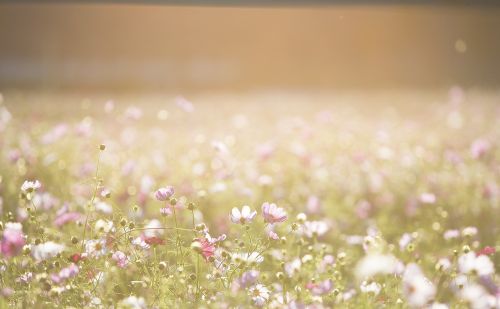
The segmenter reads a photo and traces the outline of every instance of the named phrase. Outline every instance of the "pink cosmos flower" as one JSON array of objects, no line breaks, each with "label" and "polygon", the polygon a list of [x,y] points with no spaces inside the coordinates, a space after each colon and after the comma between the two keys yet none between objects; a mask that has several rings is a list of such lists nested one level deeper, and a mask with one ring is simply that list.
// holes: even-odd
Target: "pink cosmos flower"
[{"label": "pink cosmos flower", "polygon": [[277,206],[276,204],[272,203],[265,202],[262,206],[262,214],[264,218],[265,222],[273,224],[276,223],[283,222],[287,219],[287,215],[284,209]]},{"label": "pink cosmos flower", "polygon": [[169,199],[174,193],[174,189],[172,186],[168,186],[163,188],[158,189],[155,193],[155,198],[159,201],[165,201]]},{"label": "pink cosmos flower", "polygon": [[197,238],[195,241],[196,246],[195,246],[199,252],[205,259],[207,262],[210,258],[210,257],[214,256],[215,251],[215,247],[214,243],[212,243],[205,238]]},{"label": "pink cosmos flower", "polygon": [[241,212],[238,208],[234,207],[231,212],[231,221],[234,223],[246,224],[251,222],[257,213],[256,211],[251,211],[250,207],[246,205],[242,207]]},{"label": "pink cosmos flower", "polygon": [[268,233],[268,235],[269,239],[276,240],[280,239],[279,238],[278,234],[272,230],[271,229]]},{"label": "pink cosmos flower", "polygon": [[67,267],[62,269],[58,274],[52,274],[51,277],[52,281],[56,283],[60,283],[66,280],[75,276],[79,273],[79,267],[75,264],[73,263]]},{"label": "pink cosmos flower", "polygon": [[112,259],[116,261],[117,265],[121,268],[125,268],[127,265],[129,261],[129,260],[126,254],[120,251],[113,252]]},{"label": "pink cosmos flower", "polygon": [[25,236],[22,231],[22,225],[19,223],[12,223],[10,222],[6,224],[2,239],[0,242],[0,252],[5,256],[9,258],[19,254],[26,242]]},{"label": "pink cosmos flower", "polygon": [[306,284],[306,288],[310,290],[313,295],[322,295],[327,293],[331,291],[333,287],[333,282],[330,278],[326,280],[318,283],[314,283],[310,282]]},{"label": "pink cosmos flower", "polygon": [[491,145],[488,140],[482,139],[476,139],[471,146],[471,155],[474,159],[478,159],[485,155],[490,149]]},{"label": "pink cosmos flower", "polygon": [[81,217],[81,213],[75,212],[66,212],[62,214],[58,216],[57,216],[53,222],[55,226],[60,227],[70,222],[73,222],[77,220]]}]

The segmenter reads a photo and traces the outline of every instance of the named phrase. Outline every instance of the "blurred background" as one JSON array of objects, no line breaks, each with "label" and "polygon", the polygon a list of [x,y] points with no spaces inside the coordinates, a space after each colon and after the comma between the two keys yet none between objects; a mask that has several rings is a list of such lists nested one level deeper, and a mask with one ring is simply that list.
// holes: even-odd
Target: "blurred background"
[{"label": "blurred background", "polygon": [[466,88],[497,88],[500,84],[500,6],[430,5],[350,5],[261,7],[181,6],[134,4],[64,4],[60,3],[36,4],[2,3],[0,7],[0,89],[22,88],[59,90],[68,89],[84,89],[170,91],[178,93],[216,91],[249,91],[267,89],[308,90],[356,89],[447,88],[457,85]]}]

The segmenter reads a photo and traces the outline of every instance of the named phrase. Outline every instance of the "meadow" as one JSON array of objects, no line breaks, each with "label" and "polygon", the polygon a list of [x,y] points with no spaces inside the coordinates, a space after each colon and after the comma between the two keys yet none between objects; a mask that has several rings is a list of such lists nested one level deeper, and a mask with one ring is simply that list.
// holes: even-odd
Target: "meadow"
[{"label": "meadow", "polygon": [[120,95],[7,91],[0,98],[0,308],[250,308],[500,308],[499,267],[500,217],[500,92],[465,90],[456,87],[449,90],[351,93],[284,93],[212,94],[179,96],[126,94]]}]

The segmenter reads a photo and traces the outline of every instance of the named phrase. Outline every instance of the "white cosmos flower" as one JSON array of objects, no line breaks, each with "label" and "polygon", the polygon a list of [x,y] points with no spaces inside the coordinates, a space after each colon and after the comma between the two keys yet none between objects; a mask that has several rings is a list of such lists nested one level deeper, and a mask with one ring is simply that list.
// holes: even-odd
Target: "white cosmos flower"
[{"label": "white cosmos flower", "polygon": [[484,276],[489,275],[494,273],[494,266],[488,256],[484,255],[476,256],[475,252],[470,252],[459,257],[458,261],[459,271],[465,274],[475,273],[480,276]]},{"label": "white cosmos flower", "polygon": [[323,221],[306,221],[304,224],[303,228],[303,232],[308,238],[317,237],[324,235],[329,229],[329,227],[327,223]]},{"label": "white cosmos flower", "polygon": [[260,254],[257,252],[248,253],[244,253],[240,252],[241,253],[233,253],[232,257],[234,261],[235,260],[239,260],[246,263],[251,264],[258,263],[262,263],[264,259],[264,257]]},{"label": "white cosmos flower", "polygon": [[91,256],[97,258],[106,254],[107,252],[105,239],[93,239],[89,240],[85,240],[85,253],[89,256]]},{"label": "white cosmos flower", "polygon": [[33,181],[27,181],[27,180],[22,184],[21,189],[24,193],[27,193],[35,191],[39,188],[41,187],[41,183],[37,180]]},{"label": "white cosmos flower", "polygon": [[252,299],[254,303],[254,305],[261,307],[269,300],[270,296],[270,291],[265,286],[261,284],[259,284],[252,286],[249,290],[249,295]]},{"label": "white cosmos flower", "polygon": [[236,207],[232,208],[231,215],[231,221],[234,223],[239,224],[243,224],[250,223],[256,215],[257,214],[256,210],[252,211],[249,206],[246,205],[242,207],[241,211],[237,208]]},{"label": "white cosmos flower", "polygon": [[104,233],[106,233],[110,232],[113,228],[113,222],[108,220],[99,219],[95,224],[95,227],[96,231]]},{"label": "white cosmos flower", "polygon": [[145,299],[142,297],[137,297],[132,295],[124,299],[119,303],[126,308],[137,309],[146,309],[147,307]]},{"label": "white cosmos flower", "polygon": [[55,243],[55,242],[50,241],[45,243],[37,245],[32,246],[32,255],[37,261],[41,261],[55,257],[55,256],[63,251],[65,247],[64,245]]},{"label": "white cosmos flower", "polygon": [[369,254],[360,260],[356,266],[355,271],[356,276],[358,280],[367,279],[372,277],[378,274],[391,274],[396,272],[398,265],[398,261],[395,257],[391,255],[375,254]]},{"label": "white cosmos flower", "polygon": [[496,298],[492,295],[487,292],[483,287],[475,283],[470,283],[472,284],[468,284],[461,289],[459,296],[464,300],[468,302],[470,308],[475,309],[481,309],[498,308],[498,302]]},{"label": "white cosmos flower", "polygon": [[436,291],[435,287],[422,273],[420,269],[417,265],[412,263],[407,265],[406,269],[403,276],[403,290],[409,305],[412,307],[420,308],[425,306],[428,302],[434,298]]},{"label": "white cosmos flower", "polygon": [[285,271],[289,277],[292,277],[294,274],[299,272],[301,268],[302,264],[300,258],[296,258],[290,262],[286,263],[285,262],[284,269]]},{"label": "white cosmos flower", "polygon": [[373,293],[374,295],[378,295],[380,292],[382,288],[380,284],[376,282],[372,282],[368,283],[367,281],[363,281],[360,286],[360,290],[364,293]]}]

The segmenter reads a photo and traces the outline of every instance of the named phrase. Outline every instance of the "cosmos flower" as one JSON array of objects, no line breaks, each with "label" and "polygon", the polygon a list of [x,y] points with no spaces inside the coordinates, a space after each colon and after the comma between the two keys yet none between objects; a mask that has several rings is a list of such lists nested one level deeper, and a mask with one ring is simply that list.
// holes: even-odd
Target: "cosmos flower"
[{"label": "cosmos flower", "polygon": [[33,257],[36,259],[34,260],[41,261],[46,260],[54,257],[60,253],[65,249],[64,245],[50,241],[48,242],[37,245],[32,246],[31,252]]},{"label": "cosmos flower", "polygon": [[371,293],[375,295],[378,295],[380,292],[382,288],[380,284],[376,282],[372,281],[373,282],[363,281],[360,286],[360,290],[364,293]]},{"label": "cosmos flower", "polygon": [[41,187],[41,183],[37,180],[33,181],[29,181],[27,180],[22,184],[21,189],[24,193],[28,193],[33,192],[40,188]]},{"label": "cosmos flower", "polygon": [[64,212],[56,217],[53,222],[54,225],[58,227],[60,227],[70,222],[73,222],[77,220],[82,216],[81,213],[75,212]]},{"label": "cosmos flower", "polygon": [[395,273],[397,269],[398,263],[397,259],[391,255],[373,254],[369,254],[362,258],[357,264],[355,270],[356,275],[358,279],[368,279],[378,274],[390,274]]},{"label": "cosmos flower", "polygon": [[26,243],[26,238],[22,230],[22,224],[18,223],[9,222],[5,224],[5,228],[3,234],[2,239],[0,242],[0,253],[4,256],[8,258],[12,257],[20,253],[23,247]]},{"label": "cosmos flower", "polygon": [[310,282],[306,284],[306,288],[311,291],[312,295],[323,295],[329,293],[333,288],[333,282],[330,278],[325,280],[318,283],[314,283]]},{"label": "cosmos flower", "polygon": [[242,252],[233,253],[232,257],[233,261],[235,261],[244,262],[251,265],[261,263],[264,261],[264,257],[258,252],[255,251],[250,253]]},{"label": "cosmos flower", "polygon": [[206,238],[198,238],[193,241],[193,242],[191,246],[194,250],[201,254],[205,259],[207,262],[210,258],[214,256],[215,250],[215,245],[207,240]]},{"label": "cosmos flower", "polygon": [[95,226],[95,230],[102,233],[108,233],[113,230],[113,222],[108,220],[107,220],[100,219],[96,221]]},{"label": "cosmos flower", "polygon": [[277,206],[276,204],[272,203],[265,202],[262,206],[262,214],[264,218],[265,222],[273,224],[276,223],[283,222],[287,219],[287,215],[284,209]]},{"label": "cosmos flower", "polygon": [[303,233],[304,233],[306,237],[311,238],[315,237],[319,237],[325,234],[329,229],[329,228],[328,224],[323,221],[305,221],[303,227]]},{"label": "cosmos flower", "polygon": [[265,305],[265,303],[269,300],[270,296],[270,292],[268,288],[261,284],[258,284],[253,286],[248,290],[249,294],[253,301],[255,306],[261,307]]},{"label": "cosmos flower", "polygon": [[159,201],[166,201],[171,197],[174,195],[174,188],[171,186],[166,186],[168,187],[159,188],[155,193],[155,198]]},{"label": "cosmos flower", "polygon": [[112,256],[112,259],[116,261],[117,265],[121,268],[125,268],[129,262],[129,260],[126,254],[120,251],[115,251]]},{"label": "cosmos flower", "polygon": [[242,287],[246,287],[250,285],[255,283],[260,273],[256,270],[250,270],[243,273],[239,281],[239,282]]},{"label": "cosmos flower", "polygon": [[291,277],[295,274],[299,272],[301,268],[302,264],[300,258],[295,258],[295,259],[289,262],[285,263],[284,268],[285,271],[288,276]]},{"label": "cosmos flower", "polygon": [[145,300],[143,297],[139,297],[132,295],[120,301],[120,303],[121,307],[135,309],[147,309],[147,305]]},{"label": "cosmos flower", "polygon": [[412,263],[407,265],[406,269],[403,276],[403,290],[408,303],[411,307],[420,308],[424,307],[427,304],[434,298],[436,291],[435,287],[422,273],[420,269],[417,265]]},{"label": "cosmos flower", "polygon": [[256,215],[257,213],[256,211],[252,211],[249,206],[245,205],[246,206],[243,206],[241,211],[237,208],[236,207],[232,208],[231,215],[231,220],[233,223],[242,224],[247,224],[251,222]]},{"label": "cosmos flower", "polygon": [[51,277],[52,281],[56,283],[60,283],[68,279],[76,276],[79,272],[79,268],[76,264],[72,263],[68,267],[64,268],[56,274],[52,274]]},{"label": "cosmos flower", "polygon": [[493,274],[495,270],[494,266],[489,257],[485,255],[481,255],[477,256],[474,252],[470,252],[459,257],[458,262],[459,269],[461,273],[468,274],[472,274],[470,273],[476,274],[480,276],[485,276]]}]

